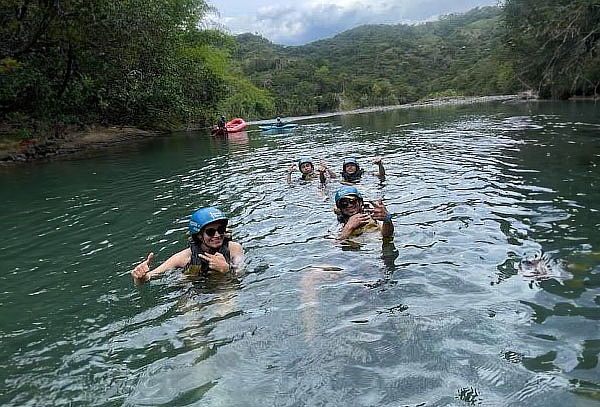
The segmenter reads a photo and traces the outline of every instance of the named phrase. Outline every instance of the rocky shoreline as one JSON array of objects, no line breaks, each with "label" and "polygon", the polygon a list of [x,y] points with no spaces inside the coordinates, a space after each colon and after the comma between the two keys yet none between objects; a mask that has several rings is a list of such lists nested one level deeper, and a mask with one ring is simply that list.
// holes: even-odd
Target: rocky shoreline
[{"label": "rocky shoreline", "polygon": [[[167,132],[145,130],[129,127],[106,127],[96,126],[84,131],[78,131],[70,133],[62,137],[50,138],[43,140],[32,139],[15,142],[0,149],[0,166],[6,166],[44,160],[58,159],[73,156],[77,154],[117,146],[126,142],[159,136],[164,136]],[[306,116],[285,118],[289,121],[297,121],[343,115],[426,107],[439,107],[447,105],[459,105],[525,99],[519,95],[503,95],[499,96],[463,97],[453,97],[423,101],[400,105],[371,107],[358,109],[350,111],[335,112]],[[269,120],[247,122],[249,125],[273,122]]]},{"label": "rocky shoreline", "polygon": [[56,159],[91,151],[104,149],[124,143],[165,134],[165,132],[143,130],[130,127],[93,127],[88,130],[73,132],[63,137],[53,138],[42,140],[30,139],[15,143],[0,150],[0,164],[5,166],[43,160]]}]

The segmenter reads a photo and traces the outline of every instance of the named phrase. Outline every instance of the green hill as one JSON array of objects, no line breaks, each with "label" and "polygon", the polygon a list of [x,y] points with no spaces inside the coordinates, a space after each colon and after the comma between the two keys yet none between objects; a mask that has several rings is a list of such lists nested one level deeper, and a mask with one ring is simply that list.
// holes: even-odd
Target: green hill
[{"label": "green hill", "polygon": [[344,32],[332,38],[318,41],[303,46],[287,47],[274,44],[261,37],[250,34],[236,36],[238,48],[234,56],[255,85],[268,90],[274,95],[277,112],[286,115],[305,114],[324,111],[345,110],[360,107],[404,103],[435,95],[474,95],[507,93],[516,91],[518,86],[511,73],[511,66],[500,50],[502,31],[501,21],[502,11],[499,7],[474,8],[469,13],[445,16],[438,21],[415,25],[365,25]]}]

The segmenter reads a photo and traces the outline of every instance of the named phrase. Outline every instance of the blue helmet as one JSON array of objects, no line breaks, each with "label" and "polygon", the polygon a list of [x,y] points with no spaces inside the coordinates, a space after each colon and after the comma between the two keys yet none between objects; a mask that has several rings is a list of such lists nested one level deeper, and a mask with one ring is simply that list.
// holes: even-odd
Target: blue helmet
[{"label": "blue helmet", "polygon": [[352,164],[356,165],[357,169],[361,169],[360,168],[358,161],[354,158],[345,158],[343,162],[343,169],[345,172],[345,168],[348,164]]},{"label": "blue helmet", "polygon": [[198,210],[194,212],[191,216],[189,226],[189,231],[191,235],[197,234],[201,231],[203,227],[212,222],[221,220],[225,220],[227,224],[228,218],[222,211],[217,208],[213,207],[206,207]]},{"label": "blue helmet", "polygon": [[310,163],[314,168],[314,165],[311,158],[307,157],[303,157],[299,159],[298,164],[298,168],[299,168],[303,165],[301,164]]},{"label": "blue helmet", "polygon": [[355,187],[351,186],[344,186],[337,190],[336,194],[335,195],[335,203],[337,204],[340,199],[347,196],[352,195],[354,195],[361,199],[363,198],[361,193]]}]

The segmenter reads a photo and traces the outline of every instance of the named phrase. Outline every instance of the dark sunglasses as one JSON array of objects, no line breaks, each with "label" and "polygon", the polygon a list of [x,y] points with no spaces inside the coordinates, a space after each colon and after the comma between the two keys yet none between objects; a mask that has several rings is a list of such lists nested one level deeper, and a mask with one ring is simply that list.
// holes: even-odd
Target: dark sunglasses
[{"label": "dark sunglasses", "polygon": [[337,206],[341,209],[343,209],[350,206],[355,205],[358,201],[360,199],[356,198],[342,198],[338,201]]},{"label": "dark sunglasses", "polygon": [[204,229],[204,233],[208,236],[210,237],[214,237],[217,231],[222,237],[225,234],[226,230],[226,226],[223,225],[216,228],[208,228]]}]

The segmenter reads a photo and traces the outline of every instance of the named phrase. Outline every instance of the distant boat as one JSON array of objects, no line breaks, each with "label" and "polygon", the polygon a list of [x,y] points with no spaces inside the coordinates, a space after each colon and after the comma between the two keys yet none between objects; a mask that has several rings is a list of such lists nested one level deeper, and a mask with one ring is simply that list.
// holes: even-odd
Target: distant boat
[{"label": "distant boat", "polygon": [[285,123],[287,124],[279,125],[275,124],[260,126],[258,127],[263,131],[284,130],[294,129],[299,125],[295,123]]},{"label": "distant boat", "polygon": [[235,118],[225,124],[225,128],[222,128],[215,126],[211,129],[211,134],[218,136],[226,135],[229,133],[241,132],[247,128],[247,124],[243,119],[239,118]]}]

